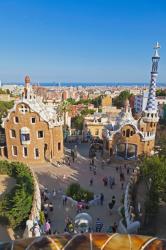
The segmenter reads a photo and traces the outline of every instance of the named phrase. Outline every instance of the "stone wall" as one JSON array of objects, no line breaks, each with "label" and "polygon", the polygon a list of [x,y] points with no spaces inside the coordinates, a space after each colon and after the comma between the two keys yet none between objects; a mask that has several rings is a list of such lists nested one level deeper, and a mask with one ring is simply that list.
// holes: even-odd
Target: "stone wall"
[{"label": "stone wall", "polygon": [[24,238],[32,237],[32,234],[31,229],[35,221],[40,218],[41,204],[41,198],[39,186],[37,178],[32,169],[29,166],[29,169],[33,177],[34,183],[34,190],[33,201],[31,211],[29,217],[29,218],[26,223],[26,228],[23,235]]},{"label": "stone wall", "polygon": [[127,229],[126,227],[128,233],[137,233],[139,228],[140,228],[140,222],[135,220],[135,214],[132,197],[133,188],[134,186],[137,182],[140,174],[140,170],[139,167],[136,167],[136,168],[130,177],[130,179],[125,191],[124,201],[125,219],[127,227]]}]

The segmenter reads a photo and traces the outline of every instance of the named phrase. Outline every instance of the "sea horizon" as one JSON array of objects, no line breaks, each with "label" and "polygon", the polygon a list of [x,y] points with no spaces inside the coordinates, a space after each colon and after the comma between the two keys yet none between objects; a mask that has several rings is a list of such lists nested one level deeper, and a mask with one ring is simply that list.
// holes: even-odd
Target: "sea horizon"
[{"label": "sea horizon", "polygon": [[[31,84],[33,85],[37,85],[43,87],[96,87],[94,86],[99,87],[145,87],[143,86],[148,87],[149,85],[149,83],[145,83],[137,82],[139,83],[127,82],[117,82],[119,83],[113,82],[77,82],[60,82],[62,83],[54,82],[44,82],[38,83],[40,82],[35,82]],[[0,85],[15,85],[22,86],[25,84],[22,82],[11,82],[13,83],[8,82],[7,83],[3,83]],[[166,83],[157,83],[157,87],[166,87]]]}]

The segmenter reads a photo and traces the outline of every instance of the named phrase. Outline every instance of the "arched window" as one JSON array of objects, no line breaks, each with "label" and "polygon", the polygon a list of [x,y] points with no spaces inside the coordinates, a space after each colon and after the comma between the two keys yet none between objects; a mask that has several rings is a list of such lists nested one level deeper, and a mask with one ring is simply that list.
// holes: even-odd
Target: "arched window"
[{"label": "arched window", "polygon": [[149,113],[148,112],[147,117],[149,117]]},{"label": "arched window", "polygon": [[130,135],[130,129],[127,129],[126,132],[126,137],[129,137]]},{"label": "arched window", "polygon": [[131,136],[134,134],[132,130],[130,133]]},{"label": "arched window", "polygon": [[144,130],[144,128],[141,128],[142,133]]},{"label": "arched window", "polygon": [[153,114],[151,114],[152,119],[153,118]]},{"label": "arched window", "polygon": [[125,136],[125,130],[123,130],[123,136]]}]

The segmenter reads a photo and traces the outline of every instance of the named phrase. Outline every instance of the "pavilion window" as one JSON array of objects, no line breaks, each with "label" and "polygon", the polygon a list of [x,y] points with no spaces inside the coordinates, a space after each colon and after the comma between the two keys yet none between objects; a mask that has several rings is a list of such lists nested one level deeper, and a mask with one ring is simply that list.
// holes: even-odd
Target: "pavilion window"
[{"label": "pavilion window", "polygon": [[12,154],[13,156],[17,156],[18,154],[17,150],[17,146],[12,146]]},{"label": "pavilion window", "polygon": [[126,132],[126,137],[129,137],[130,135],[130,129],[127,129]]},{"label": "pavilion window", "polygon": [[35,158],[39,158],[39,149],[37,148],[35,148]]},{"label": "pavilion window", "polygon": [[17,117],[15,117],[15,121],[14,119],[15,123],[19,123],[19,118]]},{"label": "pavilion window", "polygon": [[38,138],[43,138],[44,137],[44,133],[41,129],[39,132],[38,130]]},{"label": "pavilion window", "polygon": [[23,127],[22,129],[21,127],[21,136],[20,134],[22,144],[30,144],[30,131],[27,127]]},{"label": "pavilion window", "polygon": [[23,147],[23,156],[26,157],[28,156],[28,151],[27,147]]},{"label": "pavilion window", "polygon": [[10,137],[12,138],[16,138],[16,131],[13,129],[11,129],[10,132]]}]

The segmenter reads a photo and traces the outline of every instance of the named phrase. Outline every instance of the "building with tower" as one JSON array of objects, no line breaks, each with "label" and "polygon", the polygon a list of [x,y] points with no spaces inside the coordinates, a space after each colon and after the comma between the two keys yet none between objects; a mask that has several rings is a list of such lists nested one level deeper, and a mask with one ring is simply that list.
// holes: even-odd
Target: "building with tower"
[{"label": "building with tower", "polygon": [[146,108],[142,112],[141,117],[136,121],[132,115],[132,114],[128,99],[126,101],[124,107],[116,118],[116,120],[111,122],[103,129],[104,148],[110,155],[114,155],[118,157],[128,159],[135,158],[142,154],[148,155],[152,155],[154,152],[155,139],[156,131],[157,124],[159,119],[156,100],[156,81],[158,73],[158,64],[160,57],[158,51],[160,47],[158,42],[154,48],[155,52],[152,58],[152,66],[150,86],[149,87],[149,91]]},{"label": "building with tower", "polygon": [[10,110],[7,117],[3,119],[3,126],[5,130],[6,142],[6,149],[4,149],[4,153],[9,160],[15,161],[19,161],[28,163],[37,162],[44,162],[45,160],[53,162],[59,160],[63,157],[63,133],[62,126],[63,122],[61,118],[57,113],[56,108],[44,104],[41,97],[36,95],[35,94],[30,83],[30,79],[28,75],[25,78],[25,84],[21,99],[15,102],[15,104],[12,110]]}]

